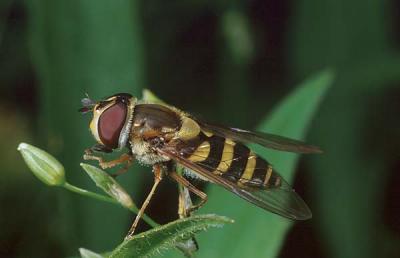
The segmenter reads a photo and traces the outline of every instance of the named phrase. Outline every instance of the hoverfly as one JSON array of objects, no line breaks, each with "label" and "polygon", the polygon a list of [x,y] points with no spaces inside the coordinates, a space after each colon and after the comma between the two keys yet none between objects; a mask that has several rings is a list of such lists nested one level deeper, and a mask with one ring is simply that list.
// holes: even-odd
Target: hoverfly
[{"label": "hoverfly", "polygon": [[[154,184],[149,194],[143,204],[127,236],[132,235],[136,227],[159,183],[164,176],[168,176],[184,187],[185,191],[181,191],[179,201],[179,213],[180,217],[190,216],[191,212],[202,206],[207,201],[207,195],[192,185],[187,178],[194,177],[217,184],[244,199],[266,210],[294,220],[305,220],[311,218],[311,211],[301,198],[264,158],[260,157],[244,144],[255,143],[271,149],[300,153],[317,153],[321,152],[319,148],[299,141],[272,134],[255,132],[234,128],[230,128],[202,121],[189,114],[169,105],[139,101],[131,95],[126,93],[116,94],[98,102],[94,102],[87,97],[82,100],[83,107],[79,110],[84,113],[91,111],[93,115],[90,125],[90,129],[98,144],[85,151],[84,160],[97,160],[103,170],[125,162],[128,167],[134,159],[143,164],[153,166]],[[94,152],[111,152],[116,149],[128,148],[128,152],[122,155],[116,160],[106,162],[100,156],[95,156]],[[188,199],[189,191],[198,196],[201,200],[198,205],[193,205]],[[184,168],[183,176],[176,172],[177,165]]]}]

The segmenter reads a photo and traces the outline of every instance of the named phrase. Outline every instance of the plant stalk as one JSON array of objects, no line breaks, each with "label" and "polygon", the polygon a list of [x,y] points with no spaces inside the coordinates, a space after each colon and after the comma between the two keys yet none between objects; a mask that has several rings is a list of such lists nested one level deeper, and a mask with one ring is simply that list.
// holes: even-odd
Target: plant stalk
[{"label": "plant stalk", "polygon": [[[112,198],[99,194],[86,190],[70,184],[67,182],[62,186],[66,189],[76,193],[102,201],[103,201],[121,206],[123,206],[121,204]],[[157,227],[160,225],[145,214],[141,217],[145,222],[153,228]],[[135,205],[134,207],[128,208],[127,209],[131,211],[136,214],[137,214],[139,210]]]}]

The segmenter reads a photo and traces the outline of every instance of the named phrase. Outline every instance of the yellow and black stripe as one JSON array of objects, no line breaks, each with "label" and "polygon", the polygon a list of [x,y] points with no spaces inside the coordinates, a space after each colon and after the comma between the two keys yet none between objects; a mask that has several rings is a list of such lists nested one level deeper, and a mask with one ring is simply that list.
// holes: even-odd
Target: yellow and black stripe
[{"label": "yellow and black stripe", "polygon": [[185,145],[181,150],[185,155],[185,157],[199,165],[205,169],[226,179],[237,184],[244,186],[260,188],[272,188],[281,186],[281,179],[279,175],[273,171],[272,166],[265,160],[254,153],[246,146],[240,143],[232,141],[231,139],[222,137],[208,132],[200,132],[199,135],[190,141],[186,142]]},{"label": "yellow and black stripe", "polygon": [[233,157],[232,162],[230,166],[226,172],[224,172],[221,176],[231,181],[236,182],[242,177],[246,169],[246,165],[248,162],[249,155],[250,153],[250,149],[246,146],[242,144],[236,143],[234,147]]},{"label": "yellow and black stripe", "polygon": [[205,160],[200,162],[198,162],[198,164],[209,169],[213,171],[217,170],[218,166],[219,165],[222,158],[223,154],[225,139],[221,137],[215,135],[211,135],[213,136],[207,137],[206,141],[210,143],[210,149],[209,154]]}]

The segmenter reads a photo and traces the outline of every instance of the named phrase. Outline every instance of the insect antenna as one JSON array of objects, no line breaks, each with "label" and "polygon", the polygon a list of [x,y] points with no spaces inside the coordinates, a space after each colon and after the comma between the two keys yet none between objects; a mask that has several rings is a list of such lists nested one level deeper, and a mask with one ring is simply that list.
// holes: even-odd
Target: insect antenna
[{"label": "insect antenna", "polygon": [[78,110],[80,113],[84,114],[88,112],[92,111],[93,107],[95,106],[96,102],[91,99],[87,93],[85,93],[86,97],[82,99],[81,98],[81,103],[83,107]]}]

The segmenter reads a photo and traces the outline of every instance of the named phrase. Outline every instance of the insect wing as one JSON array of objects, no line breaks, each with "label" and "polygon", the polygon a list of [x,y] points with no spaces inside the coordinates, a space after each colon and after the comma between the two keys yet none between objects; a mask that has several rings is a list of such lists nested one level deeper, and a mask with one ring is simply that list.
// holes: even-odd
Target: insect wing
[{"label": "insect wing", "polygon": [[241,188],[233,190],[235,191],[233,192],[248,201],[264,209],[285,217],[288,218],[298,220],[306,220],[311,218],[312,214],[310,210],[299,195],[291,188],[285,188],[281,187],[267,190],[253,189],[249,188],[245,189]]},{"label": "insect wing", "polygon": [[290,219],[301,220],[305,220],[311,218],[311,212],[308,207],[297,193],[281,178],[282,182],[279,188],[264,189],[246,186],[237,184],[219,175],[213,173],[211,169],[200,165],[186,158],[173,148],[167,148],[169,146],[157,149],[158,153],[171,159],[176,161],[181,165],[214,183],[222,186],[229,191],[250,202],[264,209]]},{"label": "insect wing", "polygon": [[301,153],[320,153],[322,152],[317,146],[309,145],[301,141],[296,140],[281,136],[262,132],[255,132],[241,129],[237,128],[224,127],[224,126],[207,123],[208,122],[197,121],[200,125],[205,131],[209,131],[217,135],[224,137],[231,138],[232,140],[244,143],[255,143],[263,146],[269,148],[282,151]]}]

